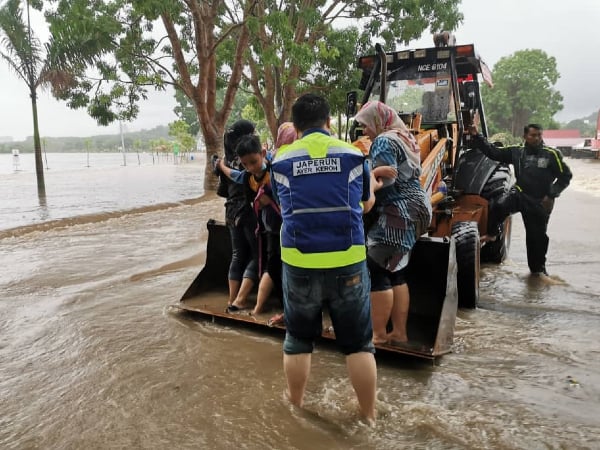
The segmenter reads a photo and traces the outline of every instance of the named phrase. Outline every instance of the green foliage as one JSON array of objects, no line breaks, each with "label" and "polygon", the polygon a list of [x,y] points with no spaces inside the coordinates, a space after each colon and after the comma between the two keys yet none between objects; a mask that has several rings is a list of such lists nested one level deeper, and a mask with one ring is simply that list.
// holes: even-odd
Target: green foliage
[{"label": "green foliage", "polygon": [[[87,137],[44,137],[45,148],[45,152],[81,152],[89,150],[91,152],[113,152],[120,151],[121,141],[121,136],[119,132],[114,134],[98,135]],[[159,126],[151,129],[124,133],[124,138],[125,148],[136,148],[144,151],[148,151],[152,149],[151,141],[161,142],[163,144],[167,144],[169,137],[169,130],[167,126]],[[10,153],[12,148],[19,149],[21,153],[26,153],[31,151],[32,145],[32,137],[28,137],[25,141],[16,141],[0,144],[0,153]]]},{"label": "green foliage", "polygon": [[23,17],[22,2],[18,0],[8,0],[0,8],[0,58],[4,60],[19,78],[23,80],[28,87],[33,121],[33,134],[38,194],[45,197],[45,186],[41,144],[39,132],[37,102],[37,87],[51,86],[53,92],[61,91],[72,82],[74,68],[68,65],[60,55],[65,56],[69,51],[59,48],[52,40],[44,46],[35,35],[29,24],[31,9],[41,10],[43,4],[38,0],[24,3],[27,20]]},{"label": "green foliage", "polygon": [[429,27],[434,31],[445,29],[454,30],[463,17],[458,10],[459,0],[426,1],[397,0],[338,2],[306,1],[299,8],[295,2],[278,2],[266,0],[257,15],[257,20],[250,28],[252,34],[250,60],[255,69],[249,77],[248,81],[265,112],[269,127],[274,135],[278,124],[290,118],[291,106],[297,95],[307,91],[320,92],[330,100],[333,114],[345,111],[346,93],[358,85],[359,74],[356,68],[356,60],[359,55],[372,51],[373,41],[382,41],[392,50],[397,43],[420,37],[421,33]]},{"label": "green foliage", "polygon": [[[73,108],[83,108],[103,126],[118,120],[127,121],[136,117],[139,111],[139,103],[147,97],[149,89],[164,89],[168,86],[173,87],[180,97],[176,113],[193,128],[189,131],[196,135],[200,127],[210,153],[214,153],[222,142],[223,130],[231,111],[235,93],[240,85],[243,49],[247,47],[247,30],[246,23],[255,0],[232,2],[228,0],[208,0],[201,2],[184,2],[179,0],[47,0],[54,8],[46,15],[53,38],[63,48],[69,50],[69,63],[77,69],[72,82],[56,95]],[[217,90],[223,90],[222,97],[218,100]]]},{"label": "green foliage", "polygon": [[192,150],[195,146],[196,141],[194,137],[189,132],[189,126],[186,122],[182,120],[178,120],[169,124],[169,136],[173,136],[183,149],[187,151]]},{"label": "green foliage", "polygon": [[[356,56],[375,40],[384,40],[389,46],[418,37],[428,26],[433,30],[454,29],[463,18],[457,8],[461,0],[398,0],[339,2],[308,1],[299,6],[294,2],[267,0],[259,2],[214,0],[205,2],[202,10],[197,5],[176,0],[58,0],[51,3],[56,6],[47,16],[53,38],[69,56],[69,61],[77,70],[74,82],[60,92],[60,98],[66,99],[73,108],[88,107],[88,112],[102,124],[135,118],[137,111],[134,103],[145,98],[149,87],[163,89],[167,83],[179,88],[187,76],[204,76],[203,71],[215,70],[215,88],[222,89],[229,87],[232,64],[236,58],[237,40],[244,9],[251,5],[253,14],[245,22],[252,35],[249,51],[244,56],[252,59],[258,68],[249,78],[255,94],[266,97],[260,104],[278,115],[279,122],[288,118],[289,108],[299,90],[317,89],[330,95],[335,109],[341,109],[346,90],[354,86]],[[203,67],[196,59],[208,52],[216,54],[216,65]],[[172,22],[172,33],[167,36],[157,26],[159,20],[165,23]],[[187,91],[186,96],[193,102],[206,101],[209,91],[202,90],[193,100]],[[185,60],[185,70],[172,59],[180,49]],[[264,93],[270,75],[275,80],[274,93]],[[86,69],[94,67],[97,73],[94,77]],[[194,19],[203,21],[200,29]],[[335,23],[344,28],[334,28]]]},{"label": "green foliage", "polygon": [[179,1],[142,1],[58,0],[54,10],[46,14],[53,40],[61,47],[69,51],[69,63],[77,68],[74,83],[60,93],[59,98],[66,100],[71,108],[87,108],[89,114],[101,125],[106,125],[118,120],[130,120],[136,117],[139,111],[138,102],[147,98],[148,88],[163,89],[167,81],[174,81],[171,75],[172,63],[162,64],[154,31],[155,21],[162,12],[170,10],[176,14],[180,12]]},{"label": "green foliage", "polygon": [[562,109],[562,95],[554,87],[560,75],[557,70],[555,58],[549,56],[541,50],[521,50],[508,57],[501,58],[493,69],[494,88],[490,89],[485,85],[482,92],[485,101],[486,111],[489,126],[492,133],[503,131],[509,132],[514,136],[520,136],[524,125],[531,122],[540,124],[545,128],[551,128],[556,126],[553,116]]},{"label": "green foliage", "polygon": [[[187,124],[189,128],[189,133],[193,136],[197,136],[200,131],[200,125],[195,107],[187,97],[180,91],[176,91],[175,96],[177,103],[174,109],[176,116]],[[234,100],[228,122],[230,124],[241,118],[245,118],[257,122],[251,118],[246,116],[243,112],[246,107],[256,108],[256,103],[252,95],[245,91],[239,90]],[[219,89],[216,96],[218,105],[223,105],[225,93],[224,89]],[[264,113],[259,117],[264,120]]]},{"label": "green foliage", "polygon": [[[384,40],[388,48],[417,37],[428,27],[433,31],[455,28],[463,18],[458,9],[461,0],[354,0],[350,2],[314,0],[301,2],[266,0],[204,0],[200,2],[175,0],[48,0],[55,9],[47,15],[53,38],[69,56],[68,61],[74,70],[73,79],[58,93],[71,107],[84,108],[101,124],[134,118],[138,112],[137,104],[147,96],[148,88],[163,89],[169,85],[182,92],[189,104],[180,101],[179,117],[193,125],[190,109],[197,115],[209,156],[221,150],[223,129],[232,116],[251,104],[257,117],[262,117],[273,138],[280,123],[290,118],[292,104],[300,93],[310,90],[320,91],[329,98],[334,113],[345,110],[345,92],[357,86],[356,58],[376,41]],[[239,109],[233,101],[242,88],[252,91],[256,100],[246,101]]]},{"label": "green foliage", "polygon": [[177,104],[174,109],[174,112],[179,119],[183,121],[188,125],[189,129],[189,133],[194,136],[197,136],[200,130],[200,126],[198,118],[195,107],[191,103],[182,91],[178,90],[175,93],[175,97]]},{"label": "green foliage", "polygon": [[360,37],[360,33],[357,27],[349,27],[341,30],[331,29],[323,40],[319,41],[317,47],[317,59],[315,64],[314,77],[312,81],[312,86],[306,88],[321,92],[328,98],[333,114],[346,112],[346,93],[357,88],[360,80],[360,72],[356,69],[357,51],[357,43]]},{"label": "green foliage", "polygon": [[497,133],[490,136],[489,141],[492,142],[501,142],[503,146],[518,145],[522,143],[522,138],[516,137],[509,133],[505,132],[501,133]]},{"label": "green foliage", "polygon": [[28,31],[28,27],[23,17],[23,13],[20,6],[20,0],[8,0],[0,9],[0,32],[1,39],[0,56],[16,74],[20,78],[26,83],[30,91],[35,89],[43,61],[43,55],[41,43],[34,35],[30,35]]}]

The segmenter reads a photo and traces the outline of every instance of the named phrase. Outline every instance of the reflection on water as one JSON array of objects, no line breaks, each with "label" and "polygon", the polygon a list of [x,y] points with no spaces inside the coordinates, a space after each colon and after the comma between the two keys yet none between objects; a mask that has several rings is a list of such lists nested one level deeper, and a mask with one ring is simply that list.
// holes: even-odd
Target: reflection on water
[{"label": "reflection on water", "polygon": [[46,221],[49,219],[50,215],[47,202],[47,197],[44,189],[41,193],[39,188],[38,190],[39,212],[39,217],[41,221]]},{"label": "reflection on water", "polygon": [[[206,242],[206,220],[223,216],[223,200],[213,196],[171,206],[136,204],[133,213],[111,213],[102,196],[89,203],[101,208],[89,213],[93,220],[62,219],[54,224],[0,238],[0,401],[0,448],[132,448],[367,449],[596,448],[600,439],[600,303],[600,243],[592,237],[598,221],[598,198],[568,189],[559,200],[550,223],[549,271],[566,283],[552,286],[529,278],[525,259],[524,234],[519,216],[515,217],[510,258],[501,266],[485,266],[482,272],[481,309],[458,311],[454,351],[434,364],[399,358],[379,358],[378,421],[376,428],[368,428],[357,419],[357,405],[346,376],[344,360],[331,346],[319,346],[314,356],[305,410],[294,409],[283,400],[284,382],[281,357],[281,336],[210,323],[172,309],[199,271]],[[55,218],[57,203],[71,211],[70,201],[55,202],[48,188],[50,219]]]}]

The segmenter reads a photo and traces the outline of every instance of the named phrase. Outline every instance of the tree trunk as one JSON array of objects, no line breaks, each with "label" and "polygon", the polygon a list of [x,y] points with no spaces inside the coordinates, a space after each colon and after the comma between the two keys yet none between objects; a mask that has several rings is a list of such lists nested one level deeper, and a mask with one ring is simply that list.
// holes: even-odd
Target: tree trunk
[{"label": "tree trunk", "polygon": [[194,19],[195,47],[198,51],[196,56],[198,65],[201,69],[197,80],[192,80],[181,42],[172,18],[167,14],[160,14],[171,44],[174,58],[180,77],[179,86],[194,106],[206,145],[206,157],[204,187],[205,192],[216,189],[219,179],[212,174],[211,156],[216,155],[221,155],[223,151],[223,135],[235,98],[242,77],[244,65],[244,54],[248,49],[249,32],[246,22],[252,13],[252,7],[245,8],[243,20],[231,28],[235,30],[235,54],[229,64],[231,70],[221,109],[217,109],[217,58],[215,49],[219,44],[214,34],[216,26],[215,19],[218,13],[220,2],[216,2],[211,5],[207,2],[186,2]]},{"label": "tree trunk", "polygon": [[45,198],[46,194],[45,187],[44,172],[41,143],[39,132],[37,105],[37,95],[34,87],[30,91],[31,102],[32,106],[33,125],[34,131],[33,136],[34,144],[35,160],[37,184],[38,193],[38,197]]},{"label": "tree trunk", "polygon": [[216,191],[219,178],[213,174],[211,159],[214,154],[222,158],[224,145],[223,140],[223,134],[214,133],[204,134],[206,149],[206,161],[204,175],[204,192],[212,191]]}]

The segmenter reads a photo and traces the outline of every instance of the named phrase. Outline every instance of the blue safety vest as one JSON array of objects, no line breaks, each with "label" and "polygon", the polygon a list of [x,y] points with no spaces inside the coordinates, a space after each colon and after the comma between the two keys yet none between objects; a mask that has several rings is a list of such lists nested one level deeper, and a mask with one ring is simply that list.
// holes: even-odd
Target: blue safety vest
[{"label": "blue safety vest", "polygon": [[281,259],[289,265],[305,268],[330,268],[341,267],[363,261],[366,256],[361,200],[366,200],[369,192],[369,174],[365,167],[363,154],[358,149],[343,141],[330,137],[323,129],[306,135],[301,139],[279,149],[273,162],[272,169],[273,174],[272,183],[280,204],[283,223],[281,230]]}]

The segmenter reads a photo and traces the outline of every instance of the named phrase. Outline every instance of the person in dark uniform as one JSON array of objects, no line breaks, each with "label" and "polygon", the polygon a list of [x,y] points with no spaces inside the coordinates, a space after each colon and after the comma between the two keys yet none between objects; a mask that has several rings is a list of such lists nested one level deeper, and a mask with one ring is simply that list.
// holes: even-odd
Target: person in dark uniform
[{"label": "person in dark uniform", "polygon": [[496,201],[490,207],[488,232],[490,239],[497,235],[504,220],[511,214],[521,212],[526,232],[527,261],[531,273],[537,275],[547,275],[545,263],[549,240],[547,233],[547,227],[556,197],[569,185],[572,175],[559,150],[545,146],[542,137],[542,126],[535,124],[528,124],[524,129],[524,145],[499,148],[489,143],[485,137],[479,133],[476,126],[471,126],[469,131],[473,138],[472,145],[491,159],[513,165],[517,183],[511,190]]}]

